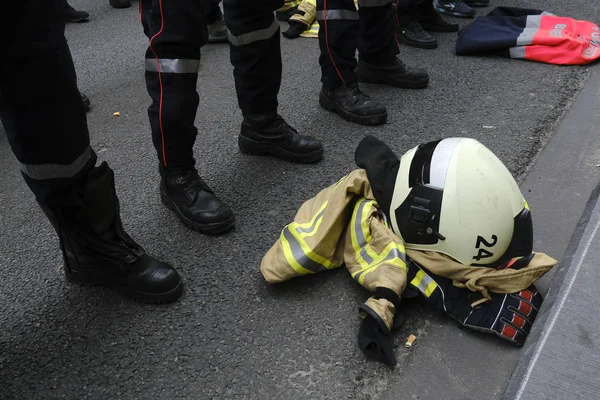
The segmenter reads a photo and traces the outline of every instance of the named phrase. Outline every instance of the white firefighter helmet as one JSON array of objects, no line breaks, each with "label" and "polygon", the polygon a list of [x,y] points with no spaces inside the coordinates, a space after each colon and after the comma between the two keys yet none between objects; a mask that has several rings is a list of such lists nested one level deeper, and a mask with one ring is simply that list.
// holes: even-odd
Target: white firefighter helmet
[{"label": "white firefighter helmet", "polygon": [[514,178],[505,166],[493,153],[477,140],[466,138],[448,138],[416,146],[402,156],[391,202],[390,217],[393,231],[404,240],[407,248],[419,250],[440,252],[450,256],[462,264],[495,267],[515,257],[531,255],[533,240],[532,222],[528,206]]}]

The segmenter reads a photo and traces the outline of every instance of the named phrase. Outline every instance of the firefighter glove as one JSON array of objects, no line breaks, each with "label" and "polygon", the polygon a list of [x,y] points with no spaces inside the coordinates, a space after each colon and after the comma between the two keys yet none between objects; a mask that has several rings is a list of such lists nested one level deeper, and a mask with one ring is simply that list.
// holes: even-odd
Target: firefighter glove
[{"label": "firefighter glove", "polygon": [[362,351],[369,357],[390,366],[396,365],[396,358],[393,349],[393,344],[391,335],[391,331],[398,329],[403,325],[404,319],[404,314],[400,311],[401,297],[394,291],[386,287],[377,287],[373,296],[367,300],[364,304],[359,307],[359,314],[363,320],[358,335],[358,344]]},{"label": "firefighter glove", "polygon": [[504,294],[489,292],[491,300],[486,299],[481,293],[455,287],[450,279],[435,275],[411,261],[407,263],[409,267],[409,280],[411,290],[418,293],[420,298],[427,304],[433,308],[444,312],[452,318],[458,321],[461,326],[467,329],[494,334],[518,347],[523,345],[529,333],[543,301],[542,296],[533,285],[522,291],[510,294]]},{"label": "firefighter glove", "polygon": [[393,350],[392,339],[389,329],[380,317],[371,309],[363,304],[360,308],[364,315],[358,334],[358,344],[362,351],[370,358],[390,366],[396,365],[396,358]]},{"label": "firefighter glove", "polygon": [[289,23],[289,29],[286,31],[281,34],[288,39],[292,39],[297,38],[307,29],[306,25],[300,22],[292,20],[290,20]]}]

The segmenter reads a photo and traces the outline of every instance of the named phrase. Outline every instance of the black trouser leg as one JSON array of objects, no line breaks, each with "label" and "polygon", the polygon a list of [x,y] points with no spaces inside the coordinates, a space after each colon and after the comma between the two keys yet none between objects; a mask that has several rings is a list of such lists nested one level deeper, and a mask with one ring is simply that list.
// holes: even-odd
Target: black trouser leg
[{"label": "black trouser leg", "polygon": [[223,15],[221,9],[219,5],[220,4],[222,0],[210,0],[209,9],[207,15],[207,24],[212,24],[215,22]]},{"label": "black trouser leg", "polygon": [[317,19],[319,23],[319,38],[320,54],[319,61],[322,73],[321,80],[326,88],[330,88],[339,84],[349,85],[357,81],[354,71],[357,65],[355,53],[358,46],[359,16],[353,0],[317,0]]},{"label": "black trouser leg", "polygon": [[49,203],[64,201],[60,195],[64,188],[66,192],[76,179],[85,175],[95,164],[97,157],[89,145],[89,135],[84,107],[78,90],[74,66],[64,34],[64,23],[59,13],[60,1],[50,0],[31,0],[19,2],[19,12],[2,23],[9,36],[3,35],[0,63],[0,117],[7,133],[9,142],[27,183],[40,202]]},{"label": "black trouser leg", "polygon": [[190,166],[194,164],[193,147],[198,132],[194,124],[199,98],[196,90],[197,76],[200,59],[200,49],[207,41],[207,33],[206,22],[209,0],[141,0],[141,16],[144,32],[149,38],[149,46],[146,52],[146,83],[148,92],[152,99],[152,103],[148,109],[153,141],[159,159],[163,166],[174,167]]},{"label": "black trouser leg", "polygon": [[239,106],[244,115],[276,113],[278,106],[278,94],[281,82],[282,68],[279,25],[272,13],[283,5],[283,0],[224,0],[224,14],[227,26],[230,32],[230,57],[234,70],[235,83]]},{"label": "black trouser leg", "polygon": [[432,0],[393,0],[396,5],[396,9],[395,22],[400,25],[404,26],[414,21],[418,21],[420,14],[421,8],[422,10],[424,3],[427,7],[427,2],[432,3]]},{"label": "black trouser leg", "polygon": [[395,37],[394,20],[394,12],[391,0],[359,0],[360,32],[358,46],[360,58],[367,62],[377,64],[388,61],[399,53],[398,44]]}]

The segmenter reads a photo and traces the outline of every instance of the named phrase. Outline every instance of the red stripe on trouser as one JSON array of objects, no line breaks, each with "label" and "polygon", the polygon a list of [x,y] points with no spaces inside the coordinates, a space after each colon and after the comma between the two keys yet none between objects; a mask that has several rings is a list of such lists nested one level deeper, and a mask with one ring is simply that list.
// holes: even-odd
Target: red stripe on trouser
[{"label": "red stripe on trouser", "polygon": [[324,7],[323,16],[325,31],[325,38],[327,50],[331,60],[332,64],[334,67],[343,85],[345,85],[345,82],[340,72],[337,67],[329,47],[328,37],[327,18],[327,0],[324,0]]},{"label": "red stripe on trouser", "polygon": [[[159,5],[161,20],[161,28],[156,34],[152,36],[149,42],[149,47],[155,57],[157,64],[157,70],[159,82],[160,91],[159,110],[159,123],[161,135],[162,151],[163,163],[165,167],[167,166],[164,135],[162,113],[163,109],[162,105],[163,101],[163,89],[161,73],[160,64],[159,58],[152,46],[152,42],[161,34],[164,28],[164,16],[162,6],[162,0],[157,0],[159,1]],[[141,7],[142,0],[140,0],[140,11]]]}]

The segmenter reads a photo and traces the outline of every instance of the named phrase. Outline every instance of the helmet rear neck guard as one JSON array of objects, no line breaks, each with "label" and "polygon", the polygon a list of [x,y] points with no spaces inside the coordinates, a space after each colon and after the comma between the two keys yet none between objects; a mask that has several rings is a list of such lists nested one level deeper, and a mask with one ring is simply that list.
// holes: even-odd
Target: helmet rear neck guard
[{"label": "helmet rear neck guard", "polygon": [[[404,240],[407,248],[443,253],[466,265],[495,267],[514,257],[531,255],[533,239],[531,215],[516,183],[504,165],[485,147],[473,139],[449,138],[421,145],[407,152],[401,159],[389,213],[393,231]],[[498,181],[496,185],[489,186],[491,181]],[[495,215],[490,213],[496,204]]]}]

